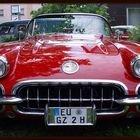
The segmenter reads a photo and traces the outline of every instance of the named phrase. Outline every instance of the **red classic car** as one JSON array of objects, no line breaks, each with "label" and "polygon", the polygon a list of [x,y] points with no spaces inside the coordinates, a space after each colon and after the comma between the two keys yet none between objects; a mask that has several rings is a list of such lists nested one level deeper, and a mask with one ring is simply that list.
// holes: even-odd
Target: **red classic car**
[{"label": "red classic car", "polygon": [[0,102],[1,106],[0,111],[0,116],[3,117],[29,119],[35,119],[43,117],[47,126],[62,125],[94,125],[97,119],[109,118],[110,119],[126,117],[136,117],[140,116],[140,45],[120,40],[114,39],[111,29],[106,19],[100,15],[84,13],[59,13],[55,14],[47,14],[38,16],[32,19],[28,25],[26,34],[24,39],[13,43],[0,43]]}]

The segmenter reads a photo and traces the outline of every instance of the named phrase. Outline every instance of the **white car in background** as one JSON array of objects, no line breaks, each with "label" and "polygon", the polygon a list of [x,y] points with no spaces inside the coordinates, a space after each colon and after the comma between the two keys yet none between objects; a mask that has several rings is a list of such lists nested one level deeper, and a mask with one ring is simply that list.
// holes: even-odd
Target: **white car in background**
[{"label": "white car in background", "polygon": [[121,34],[121,37],[120,38],[124,40],[128,40],[131,36],[133,30],[136,29],[136,26],[130,25],[120,25],[116,26],[111,26],[111,28],[114,34],[118,32],[119,30]]}]

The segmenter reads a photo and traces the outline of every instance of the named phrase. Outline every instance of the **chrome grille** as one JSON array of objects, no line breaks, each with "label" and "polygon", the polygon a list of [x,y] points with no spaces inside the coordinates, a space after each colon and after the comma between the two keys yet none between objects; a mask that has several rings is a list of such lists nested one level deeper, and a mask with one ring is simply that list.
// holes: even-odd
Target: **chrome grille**
[{"label": "chrome grille", "polygon": [[116,112],[121,112],[124,110],[124,106],[117,103],[117,102],[114,101],[118,99],[123,99],[125,96],[126,91],[125,90],[121,85],[113,83],[105,83],[85,82],[65,82],[67,83],[61,82],[52,82],[48,83],[32,83],[24,84],[18,87],[15,92],[16,96],[22,98],[24,101],[20,104],[16,106],[17,110],[20,112],[44,112],[45,106],[46,104],[51,107],[82,107],[93,106],[93,104],[95,104],[97,112],[98,113],[102,113],[106,112],[107,113],[111,112],[118,113]]}]

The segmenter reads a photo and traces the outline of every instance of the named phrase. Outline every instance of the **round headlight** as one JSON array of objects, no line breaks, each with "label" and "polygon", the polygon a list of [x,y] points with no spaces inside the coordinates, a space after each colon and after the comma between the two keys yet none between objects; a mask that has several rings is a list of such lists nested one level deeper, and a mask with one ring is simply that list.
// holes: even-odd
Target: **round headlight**
[{"label": "round headlight", "polygon": [[139,78],[140,78],[140,56],[137,56],[132,60],[131,65],[132,71],[134,75],[135,76]]},{"label": "round headlight", "polygon": [[62,68],[63,72],[64,72],[68,74],[72,74],[77,72],[79,68],[79,66],[76,62],[72,61],[67,61],[62,64]]},{"label": "round headlight", "polygon": [[0,78],[4,77],[7,73],[9,65],[8,66],[8,62],[6,58],[2,56],[0,58]]}]

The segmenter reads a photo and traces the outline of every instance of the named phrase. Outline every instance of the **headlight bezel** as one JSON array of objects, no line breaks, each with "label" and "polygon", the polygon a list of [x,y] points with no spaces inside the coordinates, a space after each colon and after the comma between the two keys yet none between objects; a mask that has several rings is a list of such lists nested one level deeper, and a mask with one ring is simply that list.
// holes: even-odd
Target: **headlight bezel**
[{"label": "headlight bezel", "polygon": [[5,66],[5,70],[2,74],[1,76],[0,74],[0,78],[2,78],[6,76],[8,72],[9,68],[9,64],[6,58],[7,57],[1,56],[0,55],[0,60],[4,65]]},{"label": "headlight bezel", "polygon": [[138,75],[137,71],[136,73],[135,66],[138,61],[140,61],[140,55],[139,55],[137,56],[133,59],[132,60],[130,66],[131,64],[131,70],[134,76],[138,78],[140,78],[140,71]]}]

